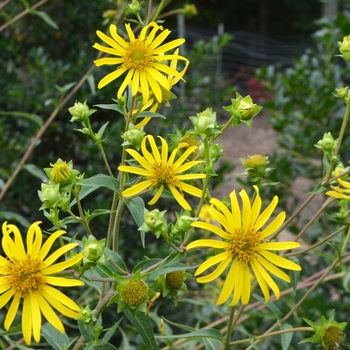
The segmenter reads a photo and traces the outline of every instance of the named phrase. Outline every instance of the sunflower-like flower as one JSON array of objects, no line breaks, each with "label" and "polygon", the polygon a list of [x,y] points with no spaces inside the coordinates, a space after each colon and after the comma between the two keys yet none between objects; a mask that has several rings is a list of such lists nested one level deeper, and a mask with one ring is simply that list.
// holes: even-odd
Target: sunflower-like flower
[{"label": "sunflower-like flower", "polygon": [[[337,167],[335,170],[335,175],[340,186],[336,187],[331,185],[331,187],[333,190],[325,192],[327,193],[325,194],[334,198],[350,200],[350,182],[341,179],[341,168]],[[345,188],[343,188],[339,187],[341,186]]]},{"label": "sunflower-like flower", "polygon": [[[131,85],[133,97],[138,91],[142,91],[144,103],[149,100],[151,90],[159,104],[162,100],[162,88],[169,92],[171,87],[169,80],[165,75],[171,76],[181,79],[183,74],[175,70],[173,60],[181,60],[188,61],[185,57],[180,56],[176,53],[172,54],[165,53],[183,44],[185,40],[180,38],[163,44],[164,40],[169,36],[170,31],[164,29],[153,21],[142,29],[138,38],[136,38],[129,24],[124,24],[130,41],[125,41],[117,32],[117,27],[112,24],[109,29],[111,38],[100,31],[96,32],[100,39],[111,47],[106,47],[96,43],[93,47],[103,52],[118,57],[107,57],[95,60],[94,62],[96,66],[109,65],[118,65],[117,69],[107,75],[99,82],[98,87],[100,89],[127,72],[126,76],[118,91],[117,97],[120,98],[128,85]],[[156,38],[156,34],[158,30],[162,31]],[[169,67],[168,61],[171,62]]]},{"label": "sunflower-like flower", "polygon": [[[141,109],[144,110],[150,106],[151,106],[150,111],[155,113],[159,108],[160,106],[165,105],[173,98],[170,91],[165,89],[161,86],[162,97],[160,101],[151,93],[149,102],[148,100]],[[167,79],[169,83],[170,89],[181,80],[186,71],[188,66],[188,62],[186,62],[185,66],[180,73],[181,77],[180,76],[176,76],[172,73],[167,74]],[[145,117],[141,122],[136,125],[136,128],[139,129],[147,125],[151,118],[152,117]],[[177,72],[177,67],[178,59],[173,59],[170,64],[170,68]],[[175,56],[178,57],[179,49],[176,49],[174,53]]]},{"label": "sunflower-like flower", "polygon": [[210,199],[211,207],[209,213],[220,223],[221,227],[209,223],[197,221],[192,223],[192,226],[210,231],[222,238],[222,240],[212,239],[202,239],[194,241],[187,246],[187,250],[199,247],[215,248],[220,250],[217,254],[211,257],[199,266],[195,273],[197,275],[218,264],[214,271],[203,277],[199,277],[197,281],[201,283],[208,283],[219,277],[231,263],[224,285],[216,305],[225,303],[233,293],[231,306],[235,305],[241,300],[242,304],[246,304],[250,301],[252,275],[255,275],[267,303],[269,299],[269,286],[273,291],[278,299],[280,295],[279,287],[267,272],[269,272],[285,281],[290,282],[289,276],[277,267],[293,270],[301,270],[300,266],[295,263],[273,253],[271,251],[292,249],[301,246],[296,242],[271,242],[266,239],[281,226],[285,219],[285,212],[281,212],[275,219],[262,229],[272,214],[278,202],[279,197],[275,196],[269,206],[260,214],[262,203],[257,186],[253,186],[256,192],[255,200],[252,205],[245,190],[240,191],[240,196],[242,200],[242,210],[241,212],[235,191],[230,192],[231,210],[216,198]]},{"label": "sunflower-like flower", "polygon": [[53,310],[52,307],[67,317],[78,318],[80,309],[78,305],[60,291],[52,286],[65,287],[81,286],[85,283],[78,280],[61,277],[54,275],[78,263],[83,258],[81,253],[68,260],[54,264],[56,260],[64,254],[78,245],[77,243],[66,244],[47,256],[55,240],[66,232],[61,230],[54,232],[42,246],[42,232],[39,226],[40,220],[30,225],[26,238],[27,251],[24,246],[20,231],[17,227],[6,222],[2,226],[2,248],[7,257],[0,256],[0,310],[13,298],[5,319],[4,327],[7,331],[13,322],[21,302],[23,300],[22,319],[22,331],[25,342],[30,345],[32,333],[36,342],[40,342],[40,332],[42,321],[42,315],[56,328],[61,332],[65,332],[64,327],[60,319]]},{"label": "sunflower-like flower", "polygon": [[[195,146],[189,147],[176,161],[175,158],[179,149],[187,146],[187,143],[180,143],[178,147],[172,151],[168,158],[168,145],[165,139],[159,136],[162,144],[161,154],[152,135],[146,135],[143,140],[141,146],[142,155],[133,149],[127,149],[127,151],[135,160],[139,162],[142,167],[132,166],[119,166],[118,169],[123,172],[131,173],[145,177],[147,179],[136,184],[122,192],[123,197],[131,197],[139,194],[145,190],[157,188],[157,192],[148,204],[152,205],[156,203],[165,189],[169,189],[176,200],[185,210],[191,210],[189,203],[185,200],[183,191],[197,197],[201,197],[202,190],[186,183],[182,180],[190,180],[194,179],[205,178],[206,174],[197,174],[193,173],[187,174],[183,173],[203,161],[191,161],[184,163],[189,156],[197,147]],[[151,153],[147,148],[146,143],[147,139],[151,147]]]}]

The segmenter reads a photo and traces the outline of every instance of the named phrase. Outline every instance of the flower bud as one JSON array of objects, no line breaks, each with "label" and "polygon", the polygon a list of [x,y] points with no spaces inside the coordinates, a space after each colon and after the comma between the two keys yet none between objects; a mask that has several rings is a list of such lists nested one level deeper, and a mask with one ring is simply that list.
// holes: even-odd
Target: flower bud
[{"label": "flower bud", "polygon": [[61,196],[59,188],[59,184],[48,184],[42,183],[41,186],[41,191],[37,191],[40,199],[43,203],[43,204],[40,209],[44,209],[57,207],[62,199]]},{"label": "flower bud", "polygon": [[335,141],[334,139],[330,132],[323,134],[323,139],[318,141],[316,145],[315,143],[315,147],[321,149],[323,152],[332,154],[332,152],[336,149],[337,145],[337,138]]},{"label": "flower bud", "polygon": [[180,289],[184,281],[185,280],[183,271],[175,271],[166,274],[166,284],[169,289],[177,290]]},{"label": "flower bud", "polygon": [[86,264],[92,264],[90,263],[99,264],[104,264],[105,262],[104,253],[105,243],[106,239],[101,239],[99,242],[94,236],[90,235],[87,239],[83,237],[83,252],[82,250],[83,256],[83,263]]},{"label": "flower bud", "polygon": [[124,133],[120,136],[126,141],[121,145],[132,145],[138,150],[140,149],[142,140],[146,134],[143,130],[142,128],[138,129],[131,123],[129,126],[129,130]]},{"label": "flower bud", "polygon": [[93,109],[90,110],[86,102],[86,101],[83,103],[79,102],[75,102],[74,106],[69,108],[68,109],[72,117],[70,121],[71,122],[77,121],[81,121],[82,122],[87,120],[95,111],[97,110]]},{"label": "flower bud", "polygon": [[128,5],[128,9],[130,12],[135,14],[135,15],[139,14],[140,10],[141,10],[141,6],[140,4],[137,0],[133,0],[131,4]]},{"label": "flower bud", "polygon": [[268,158],[267,156],[259,155],[254,155],[252,156],[248,156],[248,158],[240,158],[240,160],[243,165],[247,171],[248,176],[251,178],[260,178],[264,176],[266,172],[267,166],[269,163]]},{"label": "flower bud", "polygon": [[[74,169],[73,168],[73,163],[74,162],[70,161],[69,162],[63,161],[60,157],[54,164],[50,163],[51,168],[44,168],[44,170],[51,182],[59,184],[61,189],[65,186],[70,185],[72,185],[76,180],[79,173],[80,172]],[[68,191],[67,187],[66,190]]]},{"label": "flower bud", "polygon": [[216,162],[218,159],[224,155],[224,150],[223,152],[222,145],[220,144],[212,144],[209,150],[209,154],[212,161]]},{"label": "flower bud", "polygon": [[187,231],[191,228],[191,224],[195,221],[197,221],[197,218],[191,217],[189,212],[187,211],[185,211],[180,217],[177,212],[176,214],[177,220],[175,226],[178,230],[183,231]]},{"label": "flower bud", "polygon": [[125,303],[130,307],[132,308],[136,308],[148,300],[148,286],[141,280],[137,281],[131,281],[125,284],[123,288],[123,290],[121,294],[121,300]]},{"label": "flower bud", "polygon": [[188,18],[190,18],[198,14],[198,12],[195,5],[193,4],[186,4],[183,9],[183,11],[184,15]]},{"label": "flower bud", "polygon": [[344,60],[349,61],[350,61],[350,35],[344,37],[342,42],[338,42],[339,46],[339,51],[340,51],[342,55],[340,55]]},{"label": "flower bud", "polygon": [[249,95],[244,97],[242,97],[237,91],[236,95],[236,99],[231,99],[231,106],[222,107],[231,114],[233,118],[233,126],[239,125],[242,122],[246,124],[247,126],[251,127],[252,119],[254,117],[261,111],[262,107],[257,105],[253,103],[252,99]]},{"label": "flower bud", "polygon": [[80,316],[78,320],[84,323],[89,323],[96,320],[96,318],[93,314],[93,312],[88,304],[85,308],[81,308],[80,312]]},{"label": "flower bud", "polygon": [[348,98],[348,87],[341,87],[337,89],[336,88],[336,92],[335,96],[338,97],[339,97],[345,100]]},{"label": "flower bud", "polygon": [[213,112],[211,108],[209,108],[202,112],[197,114],[197,118],[193,116],[188,118],[192,121],[192,122],[194,126],[194,133],[197,135],[201,136],[203,138],[214,135],[220,132],[218,129],[217,125],[216,116],[216,112]]},{"label": "flower bud", "polygon": [[140,231],[149,232],[149,231],[153,232],[156,236],[158,238],[163,234],[167,232],[168,228],[168,225],[164,216],[166,212],[167,211],[164,211],[160,212],[157,208],[151,211],[150,211],[146,209],[144,211],[144,223],[139,228]]}]

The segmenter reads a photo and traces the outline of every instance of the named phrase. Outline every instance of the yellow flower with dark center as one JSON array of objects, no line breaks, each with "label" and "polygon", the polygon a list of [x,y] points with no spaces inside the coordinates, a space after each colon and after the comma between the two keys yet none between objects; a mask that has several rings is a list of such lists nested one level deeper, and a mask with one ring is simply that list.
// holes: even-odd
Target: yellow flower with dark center
[{"label": "yellow flower with dark center", "polygon": [[[180,56],[176,53],[172,54],[165,54],[170,50],[174,49],[184,43],[185,39],[177,39],[164,44],[164,40],[169,36],[170,31],[164,29],[153,21],[141,30],[139,37],[136,38],[128,23],[125,27],[129,37],[129,41],[125,41],[117,32],[117,27],[113,24],[109,27],[111,38],[100,31],[96,32],[100,39],[111,47],[106,47],[96,43],[93,47],[101,51],[117,57],[108,57],[95,60],[94,62],[96,66],[109,65],[119,65],[116,70],[110,73],[99,82],[98,89],[102,88],[125,73],[127,73],[125,78],[118,91],[117,97],[120,98],[128,85],[131,85],[133,97],[140,91],[143,95],[143,102],[149,101],[151,90],[159,104],[162,100],[162,88],[169,92],[171,87],[169,81],[165,75],[170,75],[182,79],[182,74],[174,69],[174,64],[167,65],[167,61],[180,60],[189,61],[184,57]],[[163,31],[156,37],[158,30]]]},{"label": "yellow flower with dark center", "polygon": [[300,266],[295,263],[273,253],[271,251],[292,249],[301,246],[296,242],[271,242],[266,239],[281,226],[285,219],[285,212],[282,212],[264,228],[262,229],[272,214],[278,202],[276,195],[268,207],[260,214],[262,203],[257,186],[253,186],[257,194],[252,205],[245,190],[240,191],[240,196],[242,200],[242,210],[241,212],[235,191],[230,192],[231,210],[216,198],[210,199],[211,207],[209,211],[213,218],[218,221],[221,227],[209,223],[197,221],[192,223],[192,226],[210,231],[222,238],[222,240],[212,239],[202,239],[194,241],[187,246],[187,250],[200,247],[205,247],[219,249],[219,253],[211,257],[199,266],[195,273],[196,277],[215,265],[219,264],[213,271],[204,277],[200,277],[196,280],[201,283],[208,283],[219,277],[231,263],[222,291],[217,302],[218,305],[226,302],[233,293],[231,306],[235,305],[241,300],[242,304],[246,304],[250,301],[251,289],[251,275],[254,274],[262,291],[266,302],[269,300],[269,287],[273,290],[277,299],[281,296],[278,286],[268,273],[269,272],[285,281],[290,282],[289,276],[277,267],[292,270],[301,270]]},{"label": "yellow flower with dark center", "polygon": [[[168,157],[168,145],[164,138],[158,136],[162,144],[161,154],[159,151],[152,135],[146,135],[143,140],[141,146],[142,155],[136,151],[131,149],[126,150],[135,160],[139,162],[142,167],[132,166],[118,166],[120,171],[143,176],[147,179],[140,182],[122,192],[123,197],[132,197],[137,195],[147,189],[152,189],[157,188],[157,191],[152,200],[148,204],[152,205],[156,203],[165,189],[169,189],[176,200],[185,210],[192,210],[189,204],[184,198],[183,191],[197,197],[201,197],[202,190],[186,183],[182,180],[190,180],[194,179],[205,178],[206,174],[197,174],[193,173],[187,174],[182,174],[203,161],[194,161],[184,162],[188,157],[197,147],[195,146],[189,147],[176,161],[175,158],[179,149],[188,145],[182,142]],[[146,144],[147,139],[151,147],[151,152],[147,149]]]},{"label": "yellow flower with dark center", "polygon": [[[336,168],[335,171],[335,175],[340,186],[336,187],[331,185],[331,187],[333,190],[326,192],[326,195],[339,199],[343,199],[350,200],[350,182],[342,180],[340,176],[341,172],[340,168]],[[339,187],[342,186],[343,188]]]},{"label": "yellow flower with dark center", "polygon": [[26,240],[27,244],[26,252],[19,229],[14,225],[3,223],[2,228],[3,235],[2,242],[2,247],[7,257],[0,256],[0,310],[13,298],[5,319],[4,327],[7,331],[13,322],[21,302],[23,300],[22,319],[22,331],[25,342],[30,345],[32,333],[36,342],[40,342],[40,332],[42,321],[41,313],[46,319],[50,323],[61,332],[66,332],[60,318],[54,313],[53,308],[67,317],[78,318],[80,309],[78,305],[60,291],[52,286],[65,287],[81,286],[85,284],[78,280],[55,276],[54,275],[78,263],[83,258],[81,253],[68,260],[54,264],[54,262],[64,254],[78,245],[77,243],[66,244],[47,256],[55,240],[66,232],[61,230],[54,232],[42,246],[42,232],[39,226],[40,221],[32,224],[28,231]]}]

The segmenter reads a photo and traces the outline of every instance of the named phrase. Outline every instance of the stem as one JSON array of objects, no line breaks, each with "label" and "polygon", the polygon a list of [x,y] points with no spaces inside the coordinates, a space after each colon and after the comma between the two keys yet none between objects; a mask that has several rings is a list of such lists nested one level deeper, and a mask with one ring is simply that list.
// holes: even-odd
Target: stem
[{"label": "stem", "polygon": [[231,306],[229,318],[228,323],[228,328],[227,328],[225,344],[223,350],[227,350],[230,349],[230,341],[232,332],[234,328],[233,322],[235,311],[235,307],[233,306]]},{"label": "stem", "polygon": [[[283,334],[295,332],[300,332],[307,331],[314,332],[313,328],[311,327],[299,327],[295,328],[282,330],[280,330],[266,334],[260,335],[255,337],[255,339],[260,340],[269,337]],[[230,344],[231,347],[241,344],[248,343],[250,342],[250,339],[246,338],[247,339],[244,339],[232,342]]]},{"label": "stem", "polygon": [[66,96],[55,109],[47,120],[44,124],[40,129],[33,139],[27,150],[11,175],[8,179],[5,185],[0,193],[0,203],[3,198],[15,179],[25,163],[29,157],[36,146],[38,141],[54,120],[58,114],[60,110],[64,107],[71,98],[80,88],[85,81],[95,68],[95,65],[91,65],[91,66],[88,70],[80,80],[74,87]]},{"label": "stem", "polygon": [[[79,213],[80,217],[79,220],[82,225],[83,225],[88,234],[88,235],[92,235],[92,233],[89,227],[88,221],[87,221],[80,201],[79,196],[75,190],[73,189],[72,188],[72,192],[76,200],[77,206]],[[71,214],[72,216],[72,211]]]},{"label": "stem", "polygon": [[346,108],[342,124],[338,139],[337,147],[335,151],[334,152],[334,156],[337,156],[339,152],[340,148],[343,138],[347,125],[349,117],[350,109],[350,99],[348,99],[348,101],[346,105]]},{"label": "stem", "polygon": [[[35,9],[39,7],[48,1],[49,0],[42,0],[40,1],[29,8],[26,9],[1,26],[0,28],[0,32],[10,25],[12,24],[21,18]],[[6,1],[0,5],[0,9],[6,5],[7,3]]]},{"label": "stem", "polygon": [[[112,289],[105,295],[105,297],[99,301],[94,311],[94,315],[98,320],[98,318],[101,314],[105,308],[108,304],[109,300],[116,294],[116,291]],[[81,335],[72,350],[77,350],[82,349],[84,342],[85,339],[83,335]]]},{"label": "stem", "polygon": [[151,22],[155,22],[157,19],[160,13],[164,6],[164,0],[161,0],[161,1],[156,11],[156,12],[153,17],[151,21]]}]

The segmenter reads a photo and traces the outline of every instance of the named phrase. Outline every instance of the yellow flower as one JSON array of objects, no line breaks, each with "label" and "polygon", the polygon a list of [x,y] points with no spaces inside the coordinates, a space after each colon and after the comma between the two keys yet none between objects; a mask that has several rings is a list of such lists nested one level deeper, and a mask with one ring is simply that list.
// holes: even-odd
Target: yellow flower
[{"label": "yellow flower", "polygon": [[[151,112],[156,112],[161,105],[165,105],[170,99],[170,90],[167,90],[161,87],[162,96],[160,101],[156,99],[152,92],[150,96],[150,100],[141,108],[144,110],[150,106],[152,106],[150,109]],[[179,74],[182,76],[176,76],[172,73],[167,74],[167,79],[169,83],[170,89],[181,80],[186,71],[188,66],[188,62],[186,62],[185,66]],[[136,128],[139,129],[147,125],[151,118],[152,117],[145,117],[141,122],[136,125]],[[177,71],[177,65],[178,59],[173,59],[171,62],[170,67],[173,71]],[[174,53],[175,56],[178,57],[179,49],[176,49]]]},{"label": "yellow flower", "polygon": [[334,190],[326,192],[326,195],[336,198],[350,200],[350,182],[342,180],[341,177],[338,177],[341,173],[341,169],[337,167],[335,170],[335,175],[337,177],[337,182],[344,188],[332,186],[330,187]]},{"label": "yellow flower", "polygon": [[192,226],[210,231],[222,238],[222,240],[212,239],[201,239],[188,244],[187,250],[199,247],[208,247],[222,250],[217,254],[211,257],[199,266],[195,273],[197,276],[215,265],[219,264],[214,271],[196,280],[201,283],[208,283],[219,277],[231,263],[224,285],[216,305],[225,303],[233,293],[231,306],[235,305],[241,300],[243,305],[249,303],[251,292],[251,275],[254,274],[263,293],[266,303],[269,299],[269,287],[273,290],[277,299],[281,296],[278,286],[268,273],[269,272],[285,281],[290,282],[289,276],[277,267],[281,267],[290,270],[302,270],[299,265],[275,254],[270,251],[293,249],[301,245],[296,242],[270,242],[266,239],[281,226],[285,219],[285,212],[281,212],[272,222],[262,229],[270,217],[278,202],[276,195],[268,207],[260,214],[262,202],[257,186],[254,186],[256,196],[252,206],[245,190],[239,192],[243,203],[241,212],[235,191],[230,192],[231,211],[221,202],[213,197],[210,201],[211,205],[210,213],[220,224],[222,228],[212,224],[198,221],[191,224]]},{"label": "yellow flower", "polygon": [[[117,27],[112,24],[109,29],[112,38],[99,31],[96,32],[100,39],[111,47],[106,47],[96,43],[93,47],[101,51],[117,57],[108,57],[95,60],[94,62],[96,66],[107,65],[119,65],[117,69],[107,75],[99,82],[98,87],[100,89],[127,72],[126,76],[118,91],[117,97],[120,98],[128,85],[131,85],[132,91],[132,96],[136,95],[138,91],[142,92],[144,102],[148,101],[150,96],[151,90],[158,102],[162,102],[162,88],[169,92],[171,87],[169,81],[164,74],[171,75],[180,79],[182,78],[182,74],[174,69],[173,60],[179,60],[189,61],[184,57],[175,54],[166,54],[166,52],[175,48],[184,43],[185,39],[177,39],[164,44],[163,43],[170,33],[170,30],[163,30],[163,28],[154,22],[152,22],[141,30],[139,37],[137,39],[130,27],[130,24],[126,24],[125,27],[129,37],[129,41],[125,41],[117,32]],[[163,31],[156,37],[155,37],[158,30]],[[171,62],[170,67],[166,63],[170,60]]]},{"label": "yellow flower", "polygon": [[208,223],[212,221],[213,219],[212,215],[210,213],[210,205],[206,204],[204,204],[201,209],[200,213],[198,217],[203,221],[207,222]]},{"label": "yellow flower", "polygon": [[[182,174],[187,170],[203,161],[192,161],[184,163],[187,158],[197,147],[195,146],[189,147],[175,162],[175,158],[179,149],[185,147],[187,143],[182,143],[168,156],[168,144],[162,137],[158,136],[162,144],[162,149],[160,154],[152,135],[148,135],[144,137],[141,145],[141,149],[143,156],[135,150],[127,149],[127,151],[135,160],[139,162],[142,167],[132,166],[118,166],[120,171],[136,174],[146,177],[146,180],[136,184],[122,192],[123,197],[131,197],[136,195],[147,189],[157,188],[157,191],[153,198],[148,204],[152,205],[156,203],[165,188],[170,190],[172,194],[179,204],[186,210],[192,210],[189,204],[184,198],[183,191],[197,197],[201,197],[202,190],[186,183],[181,180],[189,180],[203,178],[207,175],[203,174]],[[151,147],[151,152],[147,149],[146,144],[147,139]]]},{"label": "yellow flower", "polygon": [[[32,333],[36,342],[40,342],[40,332],[42,320],[41,314],[56,328],[61,332],[65,332],[64,327],[60,319],[53,311],[52,307],[67,317],[78,318],[80,309],[78,305],[53,286],[64,287],[80,286],[85,284],[78,280],[61,277],[52,276],[74,265],[82,259],[81,253],[68,260],[54,264],[56,260],[64,254],[79,244],[75,243],[67,244],[56,250],[49,257],[47,255],[55,240],[66,232],[61,230],[53,233],[42,246],[42,232],[39,226],[41,222],[37,221],[30,226],[26,237],[27,253],[24,246],[20,231],[17,227],[6,222],[2,226],[2,248],[7,257],[0,256],[0,310],[13,298],[5,319],[4,328],[9,329],[17,313],[21,300],[23,300],[22,319],[22,332],[26,343],[30,345]],[[13,232],[14,238],[10,237]]]}]

